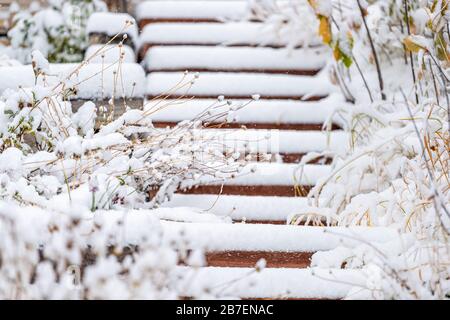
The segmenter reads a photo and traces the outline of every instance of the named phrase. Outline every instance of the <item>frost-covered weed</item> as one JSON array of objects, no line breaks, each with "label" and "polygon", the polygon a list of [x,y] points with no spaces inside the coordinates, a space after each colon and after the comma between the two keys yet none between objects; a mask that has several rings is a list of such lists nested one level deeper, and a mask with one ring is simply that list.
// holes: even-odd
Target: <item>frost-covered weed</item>
[{"label": "frost-covered weed", "polygon": [[[89,59],[56,81],[49,81],[50,65],[40,52],[34,51],[32,55],[32,65],[38,85],[5,92],[0,101],[0,298],[71,298],[75,299],[136,298],[175,298],[177,278],[172,272],[180,260],[191,261],[190,254],[182,243],[163,242],[161,225],[153,209],[169,199],[182,186],[193,185],[204,176],[225,179],[238,173],[243,163],[236,161],[235,151],[223,147],[221,140],[212,136],[205,137],[196,133],[203,124],[236,108],[227,103],[212,106],[192,121],[185,121],[171,128],[154,128],[151,119],[152,112],[164,107],[164,99],[140,110],[126,108],[124,114],[107,122],[96,119],[100,111],[94,102],[88,101],[73,113],[70,98],[75,96],[78,84],[85,80],[80,78],[82,68],[89,66]],[[187,74],[176,86],[189,88],[198,76]],[[121,69],[121,61],[104,67]],[[173,103],[183,102],[181,98]]]},{"label": "frost-covered weed", "polygon": [[[449,278],[450,184],[450,107],[448,95],[449,76],[448,63],[450,38],[448,32],[448,7],[446,1],[382,0],[368,2],[361,0],[309,0],[309,4],[318,21],[317,34],[332,50],[335,61],[329,68],[332,78],[341,88],[348,100],[354,102],[354,106],[343,108],[337,105],[334,115],[348,132],[352,150],[346,157],[334,159],[332,174],[318,182],[309,195],[314,209],[298,213],[293,221],[308,221],[318,225],[324,221],[337,225],[389,226],[413,236],[413,240],[379,248],[374,245],[365,244],[356,251],[349,250],[343,253],[342,248],[329,253],[328,257],[316,256],[315,265],[329,267],[326,262],[333,261],[333,267],[353,267],[364,268],[372,275],[378,275],[368,286],[368,290],[357,290],[348,297],[396,299],[448,298],[450,290]],[[297,5],[305,5],[306,1],[296,1]],[[269,13],[266,23],[271,24]],[[272,15],[277,16],[278,12],[274,10]]]}]

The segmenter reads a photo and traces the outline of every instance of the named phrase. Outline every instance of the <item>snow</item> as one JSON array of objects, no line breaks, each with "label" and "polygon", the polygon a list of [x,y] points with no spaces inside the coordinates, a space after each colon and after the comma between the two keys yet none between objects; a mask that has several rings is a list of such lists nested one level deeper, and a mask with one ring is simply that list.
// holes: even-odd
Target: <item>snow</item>
[{"label": "snow", "polygon": [[201,129],[191,131],[195,140],[207,140],[214,137],[218,145],[223,148],[224,152],[232,150],[239,152],[252,153],[284,153],[288,154],[326,151],[340,153],[345,153],[349,147],[348,136],[345,132],[337,130],[329,133],[318,131],[273,130],[251,129]]},{"label": "snow", "polygon": [[315,49],[311,48],[290,50],[286,49],[238,47],[223,47],[219,46],[215,47],[207,46],[156,46],[151,48],[146,52],[145,64],[148,71],[157,70],[173,71],[196,70],[244,71],[247,70],[279,70],[283,71],[292,70],[320,70],[325,64],[327,56],[325,48]]},{"label": "snow", "polygon": [[36,50],[35,50],[31,53],[33,68],[35,69],[39,72],[49,73],[49,64],[47,60],[42,54],[40,51]]},{"label": "snow", "polygon": [[221,217],[228,217],[236,221],[248,220],[269,221],[286,221],[289,215],[298,211],[298,209],[307,205],[309,199],[301,197],[281,197],[259,196],[245,196],[223,195],[202,195],[174,194],[170,201],[163,204],[163,207],[175,208],[180,207],[198,208],[208,213],[212,213]]},{"label": "snow", "polygon": [[[145,26],[140,36],[141,46],[145,44],[158,44],[213,45],[221,44],[228,45],[245,45],[249,46],[256,45],[281,47],[289,44],[289,38],[282,35],[277,35],[264,29],[264,25],[260,23],[246,22],[233,22],[224,24],[218,23],[156,23]],[[312,41],[308,39],[308,45],[316,45],[320,44],[319,40]]]},{"label": "snow", "polygon": [[338,299],[345,298],[353,287],[365,287],[367,274],[359,270],[313,269],[280,269],[266,268],[259,272],[251,268],[218,268],[212,267],[200,268],[178,267],[173,279],[181,295],[185,297],[213,297],[217,295],[223,298],[309,298]]},{"label": "snow", "polygon": [[[299,252],[312,252],[330,250],[340,246],[353,247],[369,242],[386,242],[399,238],[398,232],[394,228],[370,227],[320,227],[285,225],[230,223],[184,223],[168,221],[161,221],[163,232],[163,243],[179,242],[185,240],[188,248],[203,249],[209,252],[236,251]],[[133,227],[129,222],[128,224],[129,229]]]},{"label": "snow", "polygon": [[[77,90],[76,95],[70,97],[73,99],[99,99],[115,97],[119,98],[123,96],[128,97],[144,97],[145,84],[145,72],[139,64],[127,63],[120,64],[89,64],[81,67],[77,64],[51,64],[49,75],[45,75],[45,81],[42,76],[38,78],[38,85],[54,86],[63,81],[69,86],[75,86]],[[0,76],[0,93],[3,94],[6,89],[17,89],[20,87],[32,87],[35,83],[35,76],[31,65],[24,65],[26,66],[3,67]]]},{"label": "snow", "polygon": [[205,177],[193,180],[187,180],[182,183],[182,188],[194,185],[223,185],[256,186],[256,185],[269,186],[277,186],[314,185],[319,178],[326,176],[331,172],[329,166],[323,165],[305,165],[302,171],[298,164],[261,163],[252,163],[243,167],[239,173],[233,178],[224,180],[219,177]]},{"label": "snow", "polygon": [[[236,99],[232,100],[233,105],[237,106],[237,110],[231,113],[231,122],[244,123],[305,124],[323,124],[332,114],[337,106],[344,108],[348,105],[340,94],[331,94],[331,95],[319,101],[306,102],[285,99],[281,100],[276,99],[270,100],[261,99],[257,101],[253,101]],[[151,112],[152,121],[171,122],[177,122],[188,119],[193,119],[204,112],[209,112],[213,115],[220,115],[220,113],[230,108],[226,102],[220,103],[215,99],[187,99],[183,102],[167,99],[163,100],[157,99],[146,103],[145,108]],[[228,117],[224,116],[212,117],[215,123],[225,122]]]},{"label": "snow", "polygon": [[[326,96],[334,90],[329,82],[322,77],[318,76],[314,77],[272,74],[240,73],[224,73],[220,72],[214,73],[205,72],[200,74],[188,91],[186,87],[177,90],[173,90],[171,94],[213,97],[222,95],[227,96],[250,97],[255,94],[259,94],[263,100],[266,97],[281,97],[286,98],[310,95]],[[147,80],[147,95],[154,96],[167,92],[185,76],[185,73],[175,72],[166,73],[160,72],[153,72],[148,75]]]},{"label": "snow", "polygon": [[[350,227],[310,227],[260,224],[231,223],[226,220],[188,208],[178,208],[170,209],[164,208],[149,210],[98,210],[93,214],[83,208],[75,215],[87,222],[102,225],[103,231],[114,236],[104,240],[111,244],[118,243],[124,245],[138,245],[144,241],[150,236],[162,246],[169,246],[173,243],[182,243],[189,248],[210,251],[269,251],[292,252],[313,252],[333,249],[341,246],[354,247],[368,241],[383,243],[397,239],[398,233],[391,228]],[[57,205],[62,203],[54,202],[55,211],[45,210],[35,207],[27,207],[23,208],[8,206],[16,214],[18,223],[24,223],[30,226],[34,231],[29,234],[29,240],[36,245],[41,244],[45,245],[50,238],[52,231],[46,228],[48,223],[53,219],[57,222],[69,217],[71,211],[75,216],[74,207]],[[160,220],[173,218],[189,222],[179,222]],[[0,208],[8,208],[7,203],[1,202]],[[73,201],[78,198],[75,193]],[[92,243],[93,246],[106,244],[99,244]],[[152,235],[152,231],[159,231]]]},{"label": "snow", "polygon": [[9,47],[3,47],[1,44],[0,47],[0,67],[11,66],[19,66],[23,64],[19,61],[15,59],[11,59],[8,54],[3,53],[4,51],[8,52],[12,49]]},{"label": "snow", "polygon": [[166,19],[170,18],[175,19],[177,18],[182,19],[210,19],[214,20],[225,19],[243,19],[247,11],[247,1],[215,1],[211,2],[205,1],[189,1],[144,1],[139,3],[135,9],[135,13],[137,20],[148,19]]},{"label": "snow", "polygon": [[134,50],[130,47],[126,45],[118,46],[120,45],[106,45],[96,44],[88,47],[85,54],[85,60],[89,59],[89,62],[94,63],[106,63],[106,64],[118,62],[122,55],[122,62],[127,63],[135,63],[136,59]]},{"label": "snow", "polygon": [[135,20],[131,15],[123,13],[99,12],[95,12],[90,16],[87,24],[86,31],[88,34],[95,33],[102,33],[107,35],[111,37],[120,34],[126,34],[132,38],[132,41],[136,41],[138,38],[138,31]]},{"label": "snow", "polygon": [[8,148],[0,154],[0,171],[9,172],[14,173],[15,171],[20,172],[22,167],[22,159],[23,155],[21,151],[19,149],[15,148]]},{"label": "snow", "polygon": [[149,49],[146,58],[146,63],[149,70],[156,69],[163,69],[167,70],[184,68],[189,69],[197,68],[216,69],[247,69],[300,70],[314,70],[322,68],[325,64],[326,55],[326,48],[311,48],[290,50],[260,47],[256,48],[245,47],[199,46],[156,46]]},{"label": "snow", "polygon": [[155,209],[154,215],[158,217],[160,220],[164,220],[180,222],[185,223],[222,223],[231,222],[229,218],[222,217],[193,208],[179,206],[176,208],[161,208]]},{"label": "snow", "polygon": [[84,134],[88,134],[90,130],[93,130],[95,125],[95,119],[96,118],[91,115],[95,114],[96,107],[94,103],[90,101],[89,101],[85,103],[77,110],[77,112],[72,118],[73,123],[79,128],[81,129]]}]

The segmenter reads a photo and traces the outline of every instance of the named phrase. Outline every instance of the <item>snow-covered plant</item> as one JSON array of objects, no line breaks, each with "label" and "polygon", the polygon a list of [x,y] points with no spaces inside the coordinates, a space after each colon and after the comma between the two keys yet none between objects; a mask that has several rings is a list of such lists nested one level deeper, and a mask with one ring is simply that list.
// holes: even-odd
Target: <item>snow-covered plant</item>
[{"label": "snow-covered plant", "polygon": [[252,20],[268,22],[263,31],[267,35],[275,34],[282,39],[286,39],[288,48],[293,48],[299,46],[307,46],[315,43],[315,31],[318,25],[317,21],[311,13],[311,9],[307,5],[305,1],[285,1],[263,0],[249,0],[248,8],[249,12],[247,19]]},{"label": "snow-covered plant", "polygon": [[311,11],[318,19],[317,36],[332,49],[335,62],[328,66],[333,80],[340,85],[345,96],[355,104],[344,107],[336,106],[334,116],[349,134],[351,149],[346,157],[334,157],[332,174],[318,182],[309,195],[312,206],[294,216],[293,222],[306,221],[318,224],[386,226],[398,229],[402,233],[411,236],[412,240],[385,247],[365,243],[359,250],[347,250],[345,255],[339,249],[329,254],[335,258],[316,256],[316,265],[326,266],[323,261],[338,261],[334,267],[361,267],[379,275],[361,297],[393,299],[406,298],[448,298],[450,291],[449,243],[450,219],[450,118],[448,58],[449,57],[448,1],[384,0],[373,1],[355,0],[310,0]]},{"label": "snow-covered plant", "polygon": [[14,17],[13,26],[8,33],[12,46],[15,50],[18,59],[25,63],[31,62],[30,53],[34,50],[39,50],[52,62],[81,62],[84,52],[88,45],[88,36],[86,32],[87,21],[89,17],[93,12],[106,10],[106,6],[104,2],[100,0],[54,0],[49,2],[49,7],[32,13],[27,10],[18,12]]},{"label": "snow-covered plant", "polygon": [[[204,123],[228,113],[235,107],[230,102],[211,106],[192,121],[185,121],[171,128],[155,128],[151,121],[151,114],[164,106],[164,100],[159,100],[141,110],[127,110],[123,115],[106,123],[97,121],[98,108],[94,102],[88,101],[73,113],[70,99],[84,79],[80,78],[81,72],[89,63],[89,59],[55,81],[50,78],[51,66],[39,51],[33,51],[32,64],[35,76],[35,86],[5,92],[0,101],[0,298],[175,298],[177,293],[174,288],[178,278],[176,267],[179,261],[200,264],[202,254],[187,252],[182,243],[164,240],[156,210],[151,210],[170,198],[175,191],[193,186],[202,178],[222,180],[238,173],[243,163],[235,160],[239,157],[217,137],[200,135],[197,130]],[[175,88],[190,88],[198,76],[187,74]],[[120,61],[104,67],[120,68]]]}]

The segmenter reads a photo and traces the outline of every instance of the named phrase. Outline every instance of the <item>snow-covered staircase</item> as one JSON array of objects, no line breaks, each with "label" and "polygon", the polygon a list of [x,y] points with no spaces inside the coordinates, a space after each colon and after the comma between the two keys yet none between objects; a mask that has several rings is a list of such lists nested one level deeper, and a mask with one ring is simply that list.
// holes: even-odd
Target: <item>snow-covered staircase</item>
[{"label": "snow-covered staircase", "polygon": [[[245,1],[144,1],[137,7],[136,16],[140,29],[140,46],[137,52],[147,71],[147,98],[157,103],[183,76],[185,70],[201,73],[188,93],[171,91],[169,99],[186,98],[184,103],[174,103],[151,114],[156,127],[172,126],[183,120],[192,119],[221,97],[243,104],[257,93],[260,99],[237,111],[236,120],[223,124],[224,118],[217,118],[214,123],[205,123],[204,134],[227,136],[237,148],[244,152],[257,148],[258,152],[273,153],[275,161],[260,161],[248,165],[247,172],[225,182],[206,180],[193,189],[188,186],[174,197],[165,207],[195,207],[222,218],[215,221],[163,221],[164,234],[168,242],[183,237],[189,250],[204,248],[206,257],[205,267],[186,266],[186,261],[180,261],[180,274],[190,281],[178,283],[182,297],[192,297],[207,293],[225,297],[295,299],[337,299],[346,297],[352,285],[363,286],[365,278],[361,271],[351,270],[310,268],[312,253],[333,249],[341,245],[354,246],[362,241],[390,241],[395,235],[387,229],[320,227],[286,225],[291,215],[307,207],[306,194],[319,178],[331,172],[326,158],[306,165],[299,179],[297,164],[307,152],[330,150],[337,151],[345,148],[346,140],[338,125],[334,124],[330,135],[320,132],[323,123],[329,116],[333,106],[347,103],[329,82],[327,75],[320,72],[327,58],[326,49],[313,42],[311,48],[298,48],[289,53],[284,48],[285,40],[267,37],[261,47],[261,23],[256,21],[244,22],[226,22],[223,18],[237,18],[244,13]],[[261,144],[268,132],[272,138]]]}]

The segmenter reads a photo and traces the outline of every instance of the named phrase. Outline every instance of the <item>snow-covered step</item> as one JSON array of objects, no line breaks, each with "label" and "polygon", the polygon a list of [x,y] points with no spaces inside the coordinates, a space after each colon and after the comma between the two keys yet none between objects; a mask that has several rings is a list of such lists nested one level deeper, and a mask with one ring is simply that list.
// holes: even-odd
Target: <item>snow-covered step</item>
[{"label": "snow-covered step", "polygon": [[[172,126],[181,121],[186,120],[192,120],[201,115],[208,113],[207,124],[221,124],[220,128],[241,127],[260,129],[301,130],[320,130],[324,124],[332,114],[335,107],[345,107],[347,104],[341,94],[332,94],[329,96],[319,101],[272,100],[261,99],[257,101],[243,100],[232,100],[231,108],[226,101],[220,102],[216,99],[187,99],[181,102],[176,100],[164,99],[166,100],[158,99],[146,102],[145,107],[152,119],[153,123],[157,126]],[[227,115],[230,108],[234,110],[231,115]],[[334,127],[337,128],[339,124],[337,122]]]},{"label": "snow-covered step", "polygon": [[[125,13],[103,12],[95,12],[89,17],[86,28],[86,32],[88,35],[91,44],[105,44],[111,41],[113,43],[118,43],[122,41],[128,45],[135,47],[138,45],[138,28],[134,18],[130,15]],[[123,38],[125,34],[127,37]]]},{"label": "snow-covered step", "polygon": [[227,47],[219,46],[215,47],[207,46],[156,46],[149,49],[146,54],[144,62],[148,72],[163,71],[193,71],[204,72],[208,71],[221,72],[252,72],[275,73],[285,73],[301,75],[313,75],[323,68],[326,62],[328,56],[326,48],[310,48],[289,50],[285,49],[241,47]]},{"label": "snow-covered step", "polygon": [[147,97],[150,99],[166,95],[171,98],[182,97],[210,98],[214,99],[222,95],[229,99],[251,99],[252,96],[257,95],[263,99],[319,100],[324,98],[336,90],[324,75],[314,77],[276,74],[240,73],[217,72],[217,73],[208,72],[202,73],[194,81],[193,77],[179,72],[152,72],[147,77]]},{"label": "snow-covered step", "polygon": [[202,249],[208,252],[247,251],[280,252],[313,252],[330,250],[339,246],[354,247],[362,243],[377,242],[384,243],[398,238],[398,233],[394,228],[374,227],[320,227],[283,225],[232,223],[203,223],[195,222],[189,223],[181,222],[161,221],[163,229],[163,241],[168,243],[188,240],[185,244],[187,248],[196,249]]},{"label": "snow-covered step", "polygon": [[173,275],[179,294],[184,297],[211,297],[234,298],[247,298],[251,299],[260,298],[285,299],[340,299],[345,298],[353,287],[359,287],[363,288],[367,286],[367,274],[359,270],[316,269],[292,269],[270,268],[264,269],[258,272],[253,268],[219,268],[211,267],[201,268],[179,267]]},{"label": "snow-covered step", "polygon": [[199,195],[175,194],[169,202],[162,205],[169,208],[184,207],[198,208],[206,212],[214,214],[220,217],[228,217],[234,221],[244,221],[248,223],[259,223],[286,224],[288,217],[292,214],[299,212],[300,208],[305,208],[308,204],[307,198],[301,197],[276,197],[254,196],[228,195]]},{"label": "snow-covered step", "polygon": [[321,177],[326,177],[331,171],[331,167],[326,165],[317,165],[309,164],[301,167],[297,164],[281,163],[252,163],[242,168],[239,173],[236,173],[234,178],[225,179],[219,178],[205,177],[191,181],[187,180],[183,182],[180,193],[191,194],[207,194],[250,195],[273,196],[305,196]]},{"label": "snow-covered step", "polygon": [[[303,155],[309,152],[321,152],[325,151],[335,153],[342,153],[348,150],[349,143],[348,136],[344,131],[336,130],[331,132],[313,131],[279,130],[231,129],[195,129],[190,132],[192,139],[204,141],[213,139],[218,148],[222,148],[223,153],[240,152],[242,158],[248,155],[274,154],[289,155]],[[271,162],[277,159],[270,158]]]},{"label": "snow-covered step", "polygon": [[[117,64],[91,63],[80,68],[80,64],[70,63],[63,63],[59,64],[50,64],[45,79],[41,76],[37,78],[37,85],[44,85],[44,80],[47,87],[61,88],[61,80],[65,80],[76,88],[76,94],[69,95],[69,99],[73,100],[77,99],[92,100],[96,101],[105,99],[108,100],[113,97],[122,98],[143,98],[145,94],[145,73],[143,68],[137,63],[122,63],[119,68]],[[26,88],[34,87],[36,79],[33,69],[31,65],[23,65],[19,66],[3,67],[0,73],[0,95],[7,89],[18,90],[19,87]]]},{"label": "snow-covered step", "polygon": [[182,242],[187,249],[201,249],[205,251],[206,265],[219,267],[253,267],[260,259],[264,259],[268,267],[289,268],[302,268],[309,267],[313,253],[333,249],[339,246],[351,247],[368,241],[375,242],[384,242],[394,239],[397,235],[394,229],[359,227],[351,228],[331,227],[292,226],[288,225],[253,224],[239,223],[190,223],[162,221],[165,242]]},{"label": "snow-covered step", "polygon": [[248,10],[248,1],[197,1],[188,0],[186,1],[143,1],[136,6],[135,15],[141,28],[150,23],[161,22],[218,22],[231,19],[238,19],[242,20],[247,16]]},{"label": "snow-covered step", "polygon": [[[271,31],[268,32],[262,23],[252,22],[232,22],[228,23],[157,23],[146,25],[140,36],[140,55],[142,59],[145,55],[146,51],[152,46],[165,45],[206,45],[213,46],[217,45],[240,46],[261,46],[278,48],[285,47],[290,41],[289,35],[277,34]],[[305,45],[317,46],[321,44],[321,40],[314,35],[304,41]]]}]

